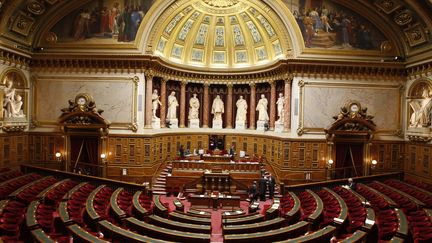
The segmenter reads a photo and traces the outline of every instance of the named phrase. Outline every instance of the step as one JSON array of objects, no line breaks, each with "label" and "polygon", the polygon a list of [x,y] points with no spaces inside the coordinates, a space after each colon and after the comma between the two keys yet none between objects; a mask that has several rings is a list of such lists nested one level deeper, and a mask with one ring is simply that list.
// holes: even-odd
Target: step
[{"label": "step", "polygon": [[151,194],[156,195],[166,195],[166,192],[164,191],[153,191],[153,193]]}]

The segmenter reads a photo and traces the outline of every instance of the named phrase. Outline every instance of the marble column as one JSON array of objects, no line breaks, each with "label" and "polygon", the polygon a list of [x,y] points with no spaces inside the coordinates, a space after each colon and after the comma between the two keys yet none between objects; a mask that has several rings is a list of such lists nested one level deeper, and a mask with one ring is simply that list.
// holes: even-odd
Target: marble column
[{"label": "marble column", "polygon": [[202,111],[203,117],[202,115],[203,119],[202,125],[203,123],[203,128],[208,128],[209,126],[209,88],[210,84],[209,83],[205,83],[204,82],[203,104],[204,102]]},{"label": "marble column", "polygon": [[269,122],[270,122],[269,126],[270,130],[274,130],[275,126],[276,105],[276,83],[275,81],[271,81],[270,83],[271,89],[270,106],[270,118]]},{"label": "marble column", "polygon": [[167,81],[164,77],[161,81],[160,99],[161,99],[160,113],[161,125],[162,128],[166,127],[166,110],[167,104],[166,87],[166,83]]},{"label": "marble column", "polygon": [[291,93],[292,77],[290,77],[285,79],[284,96],[285,100],[284,109],[284,131],[288,131],[290,129],[291,125]]},{"label": "marble column", "polygon": [[187,83],[186,81],[182,81],[181,83],[180,98],[180,128],[184,128],[185,126],[185,120],[186,114],[185,116],[186,108],[186,87]]},{"label": "marble column", "polygon": [[232,129],[233,127],[233,84],[228,84],[227,86],[228,90],[227,101],[227,123],[226,128]]},{"label": "marble column", "polygon": [[153,82],[153,75],[149,74],[147,74],[145,75],[146,81],[145,89],[146,91],[145,96],[146,94],[145,101],[145,124],[144,128],[151,129],[152,127],[152,102]]},{"label": "marble column", "polygon": [[250,86],[251,90],[250,101],[249,108],[250,106],[250,114],[249,125],[249,129],[255,129],[256,119],[256,87],[255,83],[251,83]]}]

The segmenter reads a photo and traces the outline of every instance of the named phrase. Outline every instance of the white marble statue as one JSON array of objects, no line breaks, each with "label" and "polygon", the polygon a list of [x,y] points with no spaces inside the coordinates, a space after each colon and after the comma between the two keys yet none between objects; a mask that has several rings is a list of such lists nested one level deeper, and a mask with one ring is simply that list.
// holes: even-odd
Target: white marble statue
[{"label": "white marble statue", "polygon": [[256,107],[256,111],[258,111],[258,121],[263,121],[267,122],[269,120],[269,116],[267,111],[268,109],[268,101],[264,94],[261,94],[261,97]]},{"label": "white marble statue", "polygon": [[179,105],[179,104],[175,95],[175,93],[176,92],[172,91],[168,98],[168,104],[167,115],[166,119],[168,120],[173,119],[177,119],[177,108]]},{"label": "white marble statue", "polygon": [[193,97],[190,98],[189,105],[189,114],[188,116],[189,120],[195,119],[199,119],[199,111],[200,103],[196,93],[195,94],[194,92]]},{"label": "white marble statue", "polygon": [[430,115],[432,104],[432,98],[430,94],[430,91],[426,88],[425,88],[422,93],[422,97],[424,97],[420,100],[413,100],[409,102],[410,105],[413,110],[413,112],[410,118],[410,127],[414,128],[425,127],[429,126],[431,122],[431,115]]},{"label": "white marble statue", "polygon": [[152,107],[153,119],[159,119],[156,115],[158,109],[161,104],[160,100],[159,99],[160,96],[158,95],[158,91],[155,89],[152,94]]},{"label": "white marble statue", "polygon": [[240,96],[236,103],[237,110],[236,115],[236,121],[242,121],[242,122],[246,121],[247,117],[247,111],[248,105],[246,101],[241,94]]},{"label": "white marble statue", "polygon": [[4,88],[3,107],[4,111],[3,114],[5,118],[18,117],[24,117],[24,116],[22,108],[23,103],[22,98],[20,95],[16,94],[15,88],[11,87],[13,86],[13,82],[7,78],[6,82],[6,84]]},{"label": "white marble statue", "polygon": [[222,115],[224,112],[224,103],[218,94],[215,99],[213,101],[211,112],[214,115],[213,120],[222,120]]},{"label": "white marble statue", "polygon": [[284,120],[284,112],[285,98],[284,98],[282,93],[279,93],[279,97],[276,103],[277,107],[278,120],[276,121],[280,122],[283,122]]}]

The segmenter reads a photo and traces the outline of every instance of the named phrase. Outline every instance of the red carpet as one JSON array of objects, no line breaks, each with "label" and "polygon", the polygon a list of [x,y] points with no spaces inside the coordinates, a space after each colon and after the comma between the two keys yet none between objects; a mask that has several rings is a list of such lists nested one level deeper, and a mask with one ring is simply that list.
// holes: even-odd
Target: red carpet
[{"label": "red carpet", "polygon": [[[226,210],[222,209],[214,210],[206,208],[200,208],[199,210],[211,212],[212,225],[211,226],[212,230],[211,235],[211,242],[215,243],[219,242],[223,242],[222,227],[222,218],[221,214],[225,211],[232,211],[230,210]],[[161,202],[166,205],[169,205],[169,212],[175,211],[175,206],[172,202],[177,198],[174,196],[161,196]],[[271,205],[273,200],[267,200],[262,202],[260,201],[259,207],[260,213],[265,214],[265,210],[267,210]],[[247,215],[249,212],[249,202],[245,201],[240,201],[240,207]],[[191,207],[191,203],[186,200],[181,200],[184,205],[185,211],[186,213]]]}]

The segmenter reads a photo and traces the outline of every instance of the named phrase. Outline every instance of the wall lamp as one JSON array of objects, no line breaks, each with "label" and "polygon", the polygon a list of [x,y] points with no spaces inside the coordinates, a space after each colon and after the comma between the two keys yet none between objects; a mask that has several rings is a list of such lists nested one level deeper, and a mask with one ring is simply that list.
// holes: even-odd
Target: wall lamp
[{"label": "wall lamp", "polygon": [[371,163],[371,169],[375,169],[378,162],[376,161],[378,160],[372,160]]},{"label": "wall lamp", "polygon": [[60,162],[61,160],[62,162],[62,154],[60,152],[56,152],[55,154],[56,160]]},{"label": "wall lamp", "polygon": [[327,168],[330,169],[331,169],[334,163],[335,162],[331,159],[329,159],[327,163]]},{"label": "wall lamp", "polygon": [[100,155],[101,160],[104,164],[106,161],[106,155],[107,154],[103,153],[101,154]]}]

